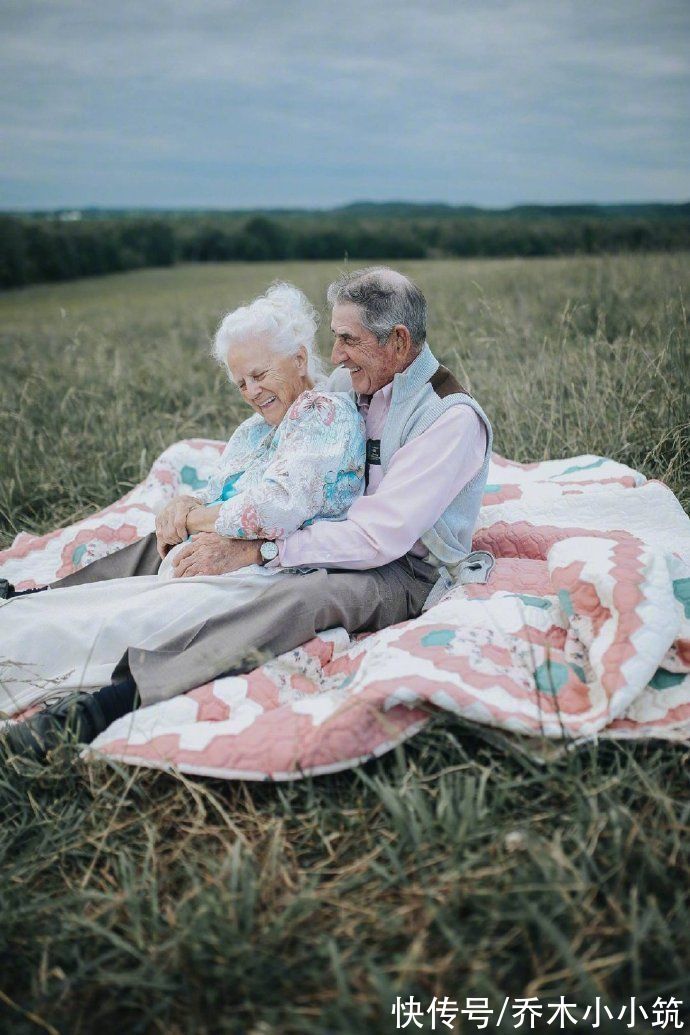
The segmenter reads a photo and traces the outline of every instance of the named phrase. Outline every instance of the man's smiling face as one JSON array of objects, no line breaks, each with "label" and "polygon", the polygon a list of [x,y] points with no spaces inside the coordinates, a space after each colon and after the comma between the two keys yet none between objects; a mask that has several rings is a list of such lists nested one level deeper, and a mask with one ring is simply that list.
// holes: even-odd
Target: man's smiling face
[{"label": "man's smiling face", "polygon": [[351,371],[353,389],[359,394],[371,395],[392,381],[395,374],[401,369],[399,355],[396,349],[396,338],[392,332],[385,343],[380,345],[373,333],[365,328],[361,322],[359,306],[349,302],[334,304],[332,315],[331,328],[335,337],[331,358],[334,365],[342,364]]}]

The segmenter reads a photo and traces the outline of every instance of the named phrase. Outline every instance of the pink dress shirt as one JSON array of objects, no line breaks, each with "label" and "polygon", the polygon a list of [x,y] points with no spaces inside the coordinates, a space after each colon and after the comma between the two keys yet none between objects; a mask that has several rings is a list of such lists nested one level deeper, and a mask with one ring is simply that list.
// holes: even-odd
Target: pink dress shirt
[{"label": "pink dress shirt", "polygon": [[[354,501],[344,521],[319,521],[277,542],[280,554],[267,566],[366,569],[380,566],[411,552],[433,564],[440,564],[420,541],[420,536],[431,528],[452,500],[481,468],[486,448],[486,433],[482,421],[469,406],[457,405],[447,410],[425,431],[396,451],[384,476],[379,465],[370,465],[368,484],[364,495]],[[393,383],[377,391],[369,400],[361,396],[357,404],[365,420],[367,438],[380,439],[390,406]]]}]

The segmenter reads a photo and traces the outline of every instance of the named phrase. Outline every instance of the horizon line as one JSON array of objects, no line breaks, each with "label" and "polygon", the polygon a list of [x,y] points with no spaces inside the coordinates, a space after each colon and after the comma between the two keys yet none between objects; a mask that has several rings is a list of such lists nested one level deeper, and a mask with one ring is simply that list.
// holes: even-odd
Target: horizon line
[{"label": "horizon line", "polygon": [[205,212],[238,214],[267,213],[332,213],[359,207],[375,207],[382,208],[400,206],[419,209],[473,210],[479,212],[509,212],[518,209],[565,208],[668,207],[682,207],[690,205],[690,196],[682,200],[656,200],[650,199],[630,201],[568,201],[548,202],[522,201],[510,205],[494,206],[479,205],[468,202],[454,203],[439,200],[415,201],[402,198],[383,200],[361,198],[335,205],[306,207],[301,205],[243,206],[238,207],[209,205],[181,205],[165,206],[130,204],[66,204],[43,207],[26,205],[12,208],[0,208],[0,214],[4,215],[77,213],[92,212],[124,212],[201,213]]}]

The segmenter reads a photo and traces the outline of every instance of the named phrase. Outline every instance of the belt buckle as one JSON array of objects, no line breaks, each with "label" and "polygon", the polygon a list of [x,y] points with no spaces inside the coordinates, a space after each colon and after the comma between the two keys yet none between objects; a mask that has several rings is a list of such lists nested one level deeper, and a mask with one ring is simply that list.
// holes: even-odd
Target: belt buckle
[{"label": "belt buckle", "polygon": [[457,581],[464,585],[469,584],[486,584],[495,564],[495,557],[487,551],[473,551],[458,565],[457,574]]}]

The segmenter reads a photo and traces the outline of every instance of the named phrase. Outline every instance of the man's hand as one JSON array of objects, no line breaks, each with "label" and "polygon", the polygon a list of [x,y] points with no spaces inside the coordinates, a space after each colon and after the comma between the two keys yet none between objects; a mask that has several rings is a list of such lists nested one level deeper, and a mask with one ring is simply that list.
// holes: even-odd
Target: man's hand
[{"label": "man's hand", "polygon": [[192,510],[200,506],[199,501],[194,497],[184,495],[174,498],[157,516],[155,525],[158,553],[163,558],[172,546],[184,541],[188,534],[186,523],[187,514]]},{"label": "man's hand", "polygon": [[202,532],[193,536],[192,540],[178,553],[173,562],[173,577],[185,577],[199,575],[221,575],[254,563],[261,563],[260,546],[264,540],[239,540],[221,536],[214,532]]}]

